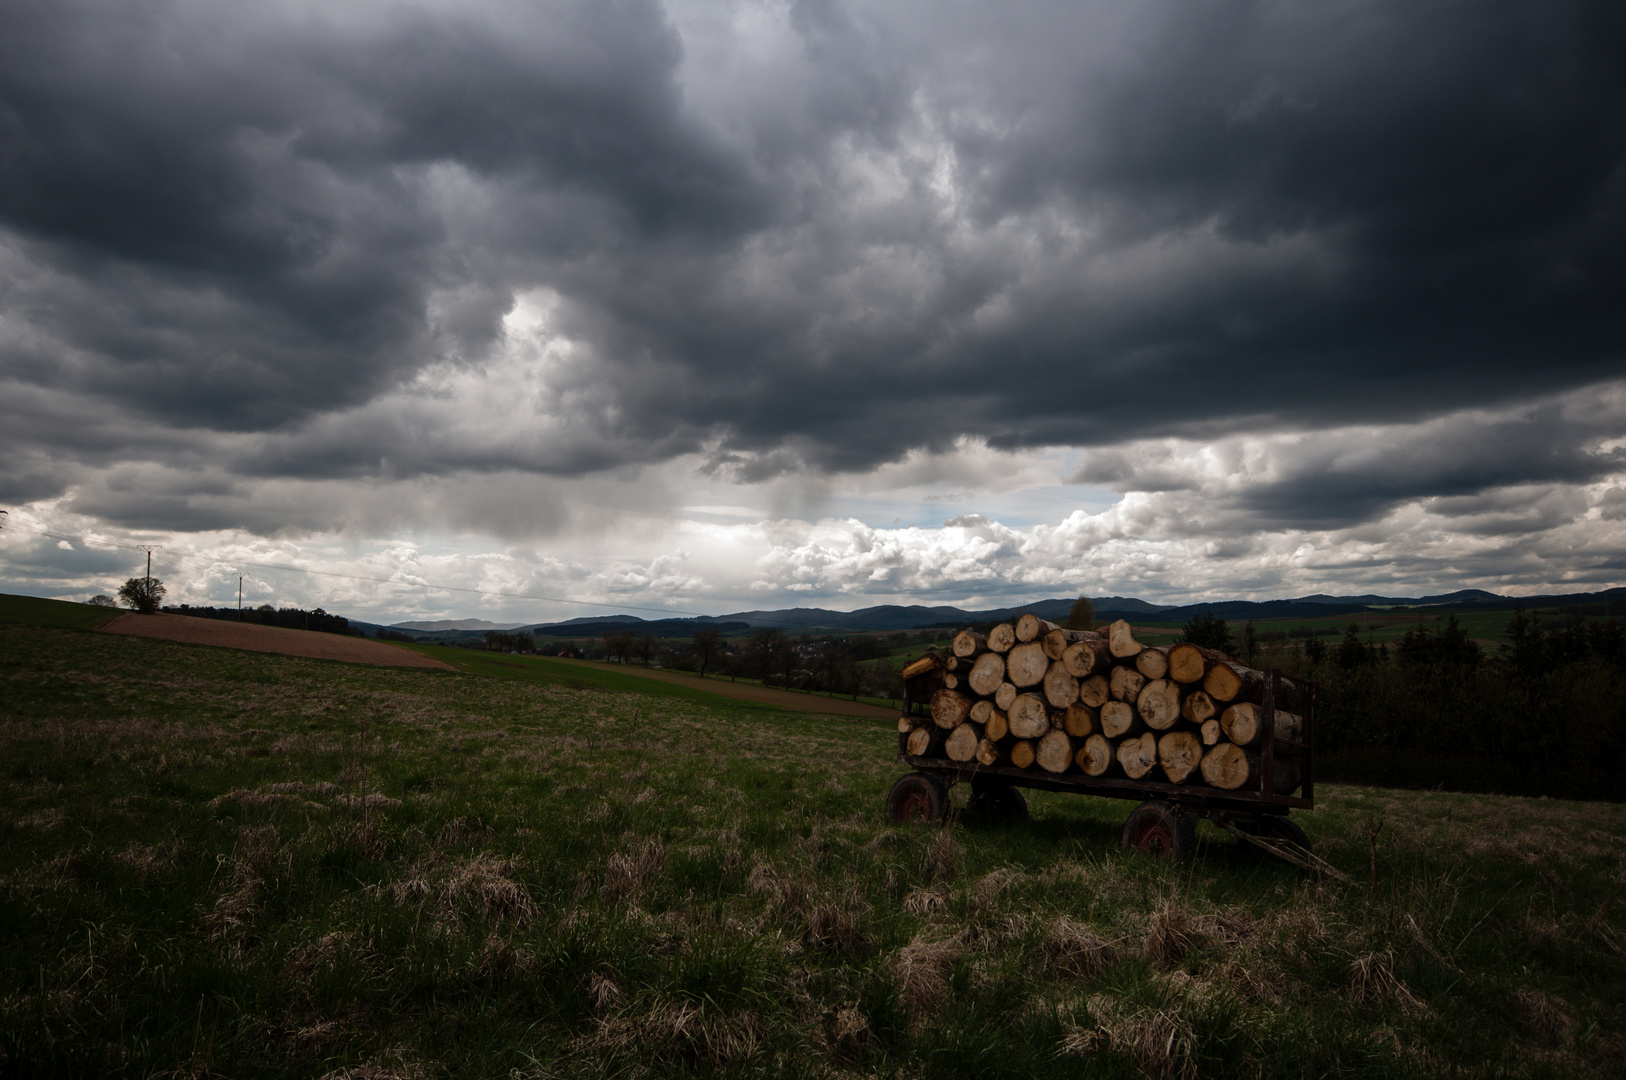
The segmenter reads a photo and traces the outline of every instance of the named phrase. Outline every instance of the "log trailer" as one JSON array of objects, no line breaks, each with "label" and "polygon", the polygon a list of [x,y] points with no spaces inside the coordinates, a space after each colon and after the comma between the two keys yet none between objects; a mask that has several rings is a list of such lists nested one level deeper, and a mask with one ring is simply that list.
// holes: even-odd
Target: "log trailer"
[{"label": "log trailer", "polygon": [[[985,738],[981,755],[958,761],[943,751],[941,714],[945,680],[952,687],[957,681],[938,664],[905,681],[903,716],[899,723],[898,760],[913,770],[894,784],[886,799],[886,813],[896,821],[941,820],[950,813],[950,791],[957,783],[970,785],[969,811],[1025,817],[1028,808],[1020,788],[1055,791],[1139,801],[1126,820],[1121,839],[1126,846],[1163,857],[1187,858],[1195,851],[1197,822],[1204,818],[1249,845],[1304,868],[1344,877],[1312,853],[1308,837],[1288,813],[1314,807],[1314,727],[1318,688],[1313,682],[1291,678],[1275,668],[1262,673],[1252,713],[1260,730],[1248,739],[1254,765],[1247,781],[1232,791],[1201,783],[1171,782],[1169,776],[1200,780],[1191,767],[1151,767],[1140,776],[1087,774],[1088,753],[1075,735],[1066,744],[1078,750],[1077,764],[1055,756],[1042,768],[1028,755],[1007,750],[991,752]],[[957,653],[983,649],[990,638],[1000,647],[996,632],[965,645],[966,633],[955,639]],[[1051,731],[1059,733],[1062,714],[1051,697]],[[928,753],[911,753],[911,735],[916,750],[929,743]],[[1045,624],[1031,632],[1035,636],[1055,627]],[[921,730],[935,736],[922,741]]]}]

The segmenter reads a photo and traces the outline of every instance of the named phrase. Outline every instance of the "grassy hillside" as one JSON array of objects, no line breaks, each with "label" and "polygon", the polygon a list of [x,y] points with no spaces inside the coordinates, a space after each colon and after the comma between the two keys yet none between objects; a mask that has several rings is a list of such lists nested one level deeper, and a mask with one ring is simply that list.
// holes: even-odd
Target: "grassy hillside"
[{"label": "grassy hillside", "polygon": [[0,622],[5,622],[60,629],[94,629],[126,612],[116,609],[48,599],[5,594],[0,594]]},{"label": "grassy hillside", "polygon": [[897,767],[891,727],[673,697],[523,679],[346,665],[0,623],[0,1073],[10,1076],[456,1077],[815,1076],[1615,1076],[1626,1064],[1626,919],[1617,903],[1626,859],[1626,807],[1340,788],[1302,820],[1321,853],[1360,879],[1343,886],[1242,855],[1211,831],[1193,864],[1164,866],[1115,845],[1128,803],[1039,794],[1026,822],[960,815],[946,827],[889,825],[879,811]]}]

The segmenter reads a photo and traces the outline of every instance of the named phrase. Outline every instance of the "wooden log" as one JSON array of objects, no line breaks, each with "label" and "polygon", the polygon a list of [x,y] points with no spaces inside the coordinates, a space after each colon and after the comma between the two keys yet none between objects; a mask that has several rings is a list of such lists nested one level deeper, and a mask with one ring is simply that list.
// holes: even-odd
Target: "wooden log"
[{"label": "wooden log", "polygon": [[[1262,757],[1255,751],[1243,748],[1231,742],[1222,742],[1210,749],[1203,757],[1200,768],[1204,780],[1212,786],[1225,790],[1237,790],[1244,787],[1255,788],[1260,786],[1262,767]],[[1300,770],[1297,760],[1292,758],[1276,758],[1271,793],[1279,795],[1292,794],[1301,782]]]},{"label": "wooden log", "polygon": [[967,629],[959,632],[954,638],[951,646],[954,654],[957,658],[972,660],[988,650],[987,636]]},{"label": "wooden log", "polygon": [[1027,740],[1020,740],[1012,744],[1009,753],[1009,758],[1011,765],[1019,769],[1027,769],[1033,765],[1035,758],[1035,751],[1032,743]]},{"label": "wooden log", "polygon": [[1012,647],[1007,657],[1006,676],[1010,682],[1022,689],[1039,685],[1043,680],[1051,662],[1045,655],[1041,645],[1035,642],[1029,642]]},{"label": "wooden log", "polygon": [[1039,738],[1050,729],[1048,710],[1043,699],[1033,693],[1025,693],[1017,696],[1007,712],[1008,724],[1010,733],[1020,739]]},{"label": "wooden log", "polygon": [[1001,623],[992,628],[986,638],[987,647],[991,650],[1000,653],[1007,653],[1017,643],[1014,628],[1008,623]]},{"label": "wooden log", "polygon": [[1113,669],[1109,680],[1111,696],[1120,701],[1135,701],[1148,680],[1131,666],[1118,666]]},{"label": "wooden log", "polygon": [[1067,707],[1063,715],[1063,728],[1067,734],[1076,738],[1086,737],[1094,733],[1098,724],[1097,713],[1085,705],[1076,703]]},{"label": "wooden log", "polygon": [[1093,641],[1100,641],[1099,636],[1090,631],[1071,630],[1060,627],[1055,627],[1047,632],[1041,640],[1046,653],[1052,660],[1060,659],[1067,649],[1075,645],[1086,645]]},{"label": "wooden log", "polygon": [[985,725],[984,732],[985,737],[997,741],[1004,739],[1009,731],[1007,714],[996,709],[991,714],[989,719]]},{"label": "wooden log", "polygon": [[1080,702],[1093,708],[1101,708],[1110,698],[1110,687],[1106,675],[1096,674],[1080,681]]},{"label": "wooden log", "polygon": [[1007,681],[1000,684],[994,694],[994,700],[997,708],[1007,712],[1018,693],[1017,688],[1011,683]]},{"label": "wooden log", "polygon": [[994,705],[990,700],[976,700],[971,706],[968,716],[971,721],[979,724],[986,725],[995,710]]},{"label": "wooden log", "polygon": [[1109,648],[1113,656],[1122,659],[1135,657],[1145,648],[1133,636],[1131,625],[1126,621],[1121,619],[1115,621],[1110,625],[1108,638]]},{"label": "wooden log", "polygon": [[943,658],[934,652],[930,652],[903,668],[900,677],[905,680],[912,679],[935,672],[944,670]]},{"label": "wooden log", "polygon": [[1224,660],[1224,655],[1214,650],[1204,648],[1189,642],[1181,642],[1171,647],[1168,654],[1169,678],[1184,685],[1203,681],[1207,673],[1215,664]]},{"label": "wooden log", "polygon": [[944,746],[945,753],[952,761],[969,762],[974,758],[982,736],[974,724],[966,723],[954,728],[945,741]]},{"label": "wooden log", "polygon": [[1112,744],[1099,733],[1088,737],[1075,756],[1076,763],[1085,774],[1092,777],[1099,777],[1108,774],[1116,764]]},{"label": "wooden log", "polygon": [[1215,702],[1223,703],[1241,700],[1258,701],[1262,693],[1264,680],[1263,673],[1230,661],[1218,661],[1210,668],[1203,680],[1203,689]]},{"label": "wooden log", "polygon": [[[1252,746],[1260,742],[1264,726],[1264,709],[1252,703],[1243,702],[1230,705],[1221,716],[1221,726],[1230,741],[1240,746]],[[1278,740],[1301,741],[1303,732],[1303,717],[1278,709],[1275,713],[1275,735]]]},{"label": "wooden log", "polygon": [[1043,687],[1046,700],[1055,708],[1064,709],[1078,702],[1080,691],[1078,679],[1068,672],[1064,664],[1058,660],[1052,662],[1045,675],[1043,682]]},{"label": "wooden log", "polygon": [[1137,729],[1141,724],[1133,706],[1126,702],[1110,701],[1102,705],[1099,716],[1102,734],[1110,739],[1116,739]]},{"label": "wooden log", "polygon": [[906,734],[914,730],[916,725],[910,717],[905,716],[899,718],[897,726],[899,734]]},{"label": "wooden log", "polygon": [[946,736],[943,731],[934,727],[918,727],[908,735],[906,745],[907,751],[911,756],[922,757],[940,756],[942,745]]},{"label": "wooden log", "polygon": [[1125,738],[1118,744],[1116,752],[1117,761],[1127,775],[1132,779],[1143,779],[1157,763],[1157,738],[1153,733],[1148,732],[1138,737]]},{"label": "wooden log", "polygon": [[1030,613],[1025,613],[1020,616],[1015,625],[1016,640],[1020,643],[1033,642],[1041,638],[1051,630],[1058,629],[1057,625]]},{"label": "wooden log", "polygon": [[1180,686],[1168,680],[1158,679],[1147,683],[1136,699],[1137,710],[1148,726],[1156,731],[1167,731],[1181,718]]},{"label": "wooden log", "polygon": [[1205,691],[1197,690],[1187,694],[1181,702],[1181,716],[1190,723],[1200,726],[1217,714],[1218,710],[1213,701]]},{"label": "wooden log", "polygon": [[1104,670],[1112,661],[1103,641],[1097,639],[1073,642],[1062,651],[1060,659],[1072,675],[1083,679],[1098,670]]},{"label": "wooden log", "polygon": [[1200,729],[1201,741],[1205,747],[1211,747],[1217,744],[1223,737],[1223,731],[1219,720],[1212,718],[1203,722]]},{"label": "wooden log", "polygon": [[1040,739],[1035,749],[1035,758],[1040,767],[1050,773],[1065,773],[1074,763],[1074,753],[1072,741],[1064,731],[1053,731]]},{"label": "wooden log", "polygon": [[975,661],[967,678],[967,685],[975,693],[984,697],[993,695],[1005,678],[1005,659],[1002,654],[985,650]]},{"label": "wooden log", "polygon": [[958,672],[960,669],[960,661],[958,657],[950,655],[943,659],[944,669],[949,672]]},{"label": "wooden log", "polygon": [[957,691],[945,688],[935,692],[930,699],[930,712],[934,723],[941,729],[948,730],[961,725],[968,719],[972,700]]},{"label": "wooden log", "polygon": [[959,679],[953,672],[945,672],[942,677],[942,684],[944,688],[951,689],[957,689],[959,685]]},{"label": "wooden log", "polygon": [[991,767],[1000,764],[1003,756],[996,740],[985,737],[979,742],[976,756],[976,760],[985,767]]},{"label": "wooden log", "polygon": [[1164,678],[1168,671],[1167,652],[1161,648],[1153,647],[1148,647],[1135,657],[1135,666],[1137,671],[1149,680],[1156,680]]},{"label": "wooden log", "polygon": [[1182,784],[1198,769],[1205,752],[1198,737],[1190,731],[1170,731],[1158,738],[1158,761],[1169,781],[1175,784]]}]

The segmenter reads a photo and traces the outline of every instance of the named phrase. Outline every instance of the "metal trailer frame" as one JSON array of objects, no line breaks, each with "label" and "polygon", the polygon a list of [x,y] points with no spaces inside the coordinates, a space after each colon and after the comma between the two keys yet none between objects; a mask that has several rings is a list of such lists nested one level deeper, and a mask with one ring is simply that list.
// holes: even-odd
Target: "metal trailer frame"
[{"label": "metal trailer frame", "polygon": [[[1091,778],[1079,773],[1054,774],[907,754],[907,734],[899,733],[898,760],[918,772],[936,777],[946,788],[967,781],[975,791],[1004,786],[1165,803],[1183,813],[1207,819],[1238,838],[1299,866],[1343,877],[1283,830],[1259,829],[1273,819],[1285,821],[1291,810],[1314,808],[1314,725],[1319,696],[1319,684],[1286,676],[1275,668],[1267,670],[1262,699],[1263,724],[1259,790],[1221,791],[1213,788],[1115,778]],[[1303,731],[1301,741],[1280,740],[1301,762],[1301,795],[1273,792],[1278,741],[1275,736],[1276,705],[1286,683],[1302,698]],[[913,716],[921,702],[912,699],[907,683],[903,701],[903,714]],[[1250,830],[1237,826],[1236,818],[1256,826]]]}]

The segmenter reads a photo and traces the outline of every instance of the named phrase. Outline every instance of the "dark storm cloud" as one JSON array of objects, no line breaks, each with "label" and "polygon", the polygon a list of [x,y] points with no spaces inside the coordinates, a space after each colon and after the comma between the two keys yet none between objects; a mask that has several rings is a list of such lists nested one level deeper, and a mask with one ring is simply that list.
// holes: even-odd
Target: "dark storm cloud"
[{"label": "dark storm cloud", "polygon": [[[0,19],[0,362],[11,381],[79,404],[80,424],[30,424],[13,405],[6,461],[34,457],[6,494],[30,498],[119,453],[185,468],[189,454],[255,476],[373,476],[503,468],[571,474],[705,450],[715,474],[751,480],[801,468],[856,470],[972,434],[1003,448],[1424,419],[1470,404],[1503,405],[1619,375],[1626,196],[1626,13],[1609,3],[1160,4],[1027,6],[795,4],[778,30],[742,30],[712,7],[581,3],[299,11],[211,5],[12,3]],[[1531,421],[1505,427],[1475,460],[1419,471],[1365,458],[1329,486],[1288,480],[1252,494],[1252,515],[1323,523],[1364,519],[1411,495],[1464,496],[1523,480],[1577,480],[1620,465],[1570,432]],[[428,364],[489,365],[515,294],[541,287],[559,298],[552,328],[578,345],[531,404],[549,438],[486,440],[431,414],[388,415],[390,397]],[[211,431],[264,437],[217,447]]]}]

